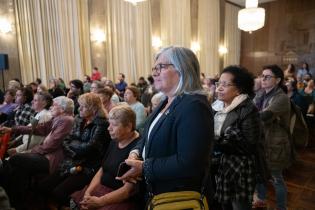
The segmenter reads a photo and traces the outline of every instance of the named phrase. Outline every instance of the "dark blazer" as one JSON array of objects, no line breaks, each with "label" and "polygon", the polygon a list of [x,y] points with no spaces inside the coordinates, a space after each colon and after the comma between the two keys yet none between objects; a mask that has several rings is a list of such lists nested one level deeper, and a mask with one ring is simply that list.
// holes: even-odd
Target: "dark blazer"
[{"label": "dark blazer", "polygon": [[154,119],[166,105],[167,99],[161,102],[157,109],[150,115],[146,122],[142,138],[136,147],[141,155],[145,144],[145,158],[143,171],[146,182],[152,186],[152,193],[157,194],[167,192],[185,190],[195,190],[200,191],[201,185],[205,170],[208,167],[210,150],[213,140],[213,115],[210,107],[208,104],[206,96],[198,95],[192,95],[184,94],[176,97],[168,109],[155,125],[151,132],[148,141],[148,134],[149,128]]}]

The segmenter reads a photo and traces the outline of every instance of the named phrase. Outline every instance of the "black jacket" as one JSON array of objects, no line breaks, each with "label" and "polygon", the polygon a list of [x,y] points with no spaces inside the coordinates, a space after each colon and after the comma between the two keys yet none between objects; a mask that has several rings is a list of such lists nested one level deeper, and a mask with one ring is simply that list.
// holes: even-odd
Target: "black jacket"
[{"label": "black jacket", "polygon": [[96,170],[100,167],[101,162],[104,155],[110,142],[111,138],[107,129],[109,124],[106,118],[97,117],[89,124],[85,126],[85,122],[81,117],[77,117],[71,134],[64,140],[63,145],[64,150],[65,154],[65,160],[62,165],[66,169],[75,165],[79,165]]},{"label": "black jacket", "polygon": [[175,191],[186,190],[194,190],[199,191],[204,173],[209,163],[209,157],[211,145],[213,141],[213,117],[211,109],[208,104],[206,96],[198,95],[192,95],[184,94],[176,97],[170,106],[155,125],[151,132],[148,141],[148,134],[149,128],[154,119],[166,105],[167,99],[164,100],[155,111],[151,114],[146,122],[143,135],[141,140],[136,147],[141,155],[145,144],[145,158],[143,171],[146,180],[152,187],[152,192],[156,194]]}]

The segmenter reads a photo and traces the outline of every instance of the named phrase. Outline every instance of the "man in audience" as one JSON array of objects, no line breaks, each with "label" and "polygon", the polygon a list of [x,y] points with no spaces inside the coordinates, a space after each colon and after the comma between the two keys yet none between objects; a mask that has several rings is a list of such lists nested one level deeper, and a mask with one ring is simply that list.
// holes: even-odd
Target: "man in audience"
[{"label": "man in audience", "polygon": [[128,85],[125,81],[125,75],[123,73],[119,73],[118,76],[118,81],[115,85],[116,88],[118,92],[120,97],[124,97],[124,95],[126,88]]}]

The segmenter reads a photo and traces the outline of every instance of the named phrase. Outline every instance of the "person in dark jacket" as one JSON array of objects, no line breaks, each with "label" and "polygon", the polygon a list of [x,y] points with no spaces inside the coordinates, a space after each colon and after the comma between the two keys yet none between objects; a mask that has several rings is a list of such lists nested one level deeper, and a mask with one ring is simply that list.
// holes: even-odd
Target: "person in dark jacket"
[{"label": "person in dark jacket", "polygon": [[259,114],[257,109],[251,99],[254,94],[253,90],[254,84],[254,78],[246,69],[236,66],[230,66],[225,68],[222,72],[219,80],[216,84],[216,91],[218,99],[223,102],[221,107],[217,107],[216,113],[214,119],[215,146],[215,150],[221,152],[221,156],[219,163],[218,171],[214,172],[216,183],[215,198],[221,205],[223,209],[246,210],[250,210],[252,199],[256,184],[255,159],[257,144],[260,137],[260,133],[261,127],[259,121]]},{"label": "person in dark jacket", "polygon": [[109,124],[108,124],[101,101],[98,95],[93,93],[87,93],[80,96],[78,100],[80,106],[79,109],[80,115],[75,120],[75,124],[71,134],[64,140],[63,147],[65,156],[64,160],[57,171],[40,182],[39,185],[40,190],[50,194],[55,202],[62,204],[67,204],[69,200],[69,196],[74,192],[82,188],[89,183],[99,168],[104,154],[106,151],[111,139],[107,128]]},{"label": "person in dark jacket", "polygon": [[[290,127],[290,115],[291,107],[290,100],[283,90],[284,75],[282,69],[276,65],[269,65],[264,67],[261,75],[263,91],[261,95],[256,95],[254,101],[260,112],[260,117],[263,123],[263,129],[265,137],[266,159],[269,171],[272,177],[272,183],[275,189],[277,209],[283,210],[287,209],[287,188],[283,176],[283,170],[289,167],[294,159],[293,146],[290,140],[289,125]],[[257,188],[258,195],[253,204],[254,207],[262,207],[267,203],[265,202],[267,190],[267,185],[259,184]]]},{"label": "person in dark jacket", "polygon": [[131,151],[126,163],[133,168],[119,179],[132,182],[141,176],[145,178],[148,193],[158,194],[167,192],[186,191],[200,191],[205,173],[209,166],[209,158],[210,150],[213,140],[213,118],[211,109],[208,105],[207,96],[202,87],[199,77],[200,74],[199,63],[194,53],[188,48],[170,46],[161,50],[155,57],[155,65],[152,70],[155,88],[163,93],[167,96],[149,117],[144,127],[143,137],[135,149]]}]

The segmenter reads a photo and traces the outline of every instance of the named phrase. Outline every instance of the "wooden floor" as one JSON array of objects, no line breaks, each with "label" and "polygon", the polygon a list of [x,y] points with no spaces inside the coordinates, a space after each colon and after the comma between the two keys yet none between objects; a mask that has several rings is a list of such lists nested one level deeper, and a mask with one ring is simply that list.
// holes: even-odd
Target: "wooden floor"
[{"label": "wooden floor", "polygon": [[[288,190],[288,210],[315,210],[315,147],[304,149],[298,151],[299,156],[299,160],[295,162],[293,166],[289,168],[289,170],[284,173],[285,180],[287,184]],[[275,209],[275,197],[273,189],[270,185],[269,187],[268,198],[268,210]]]}]

